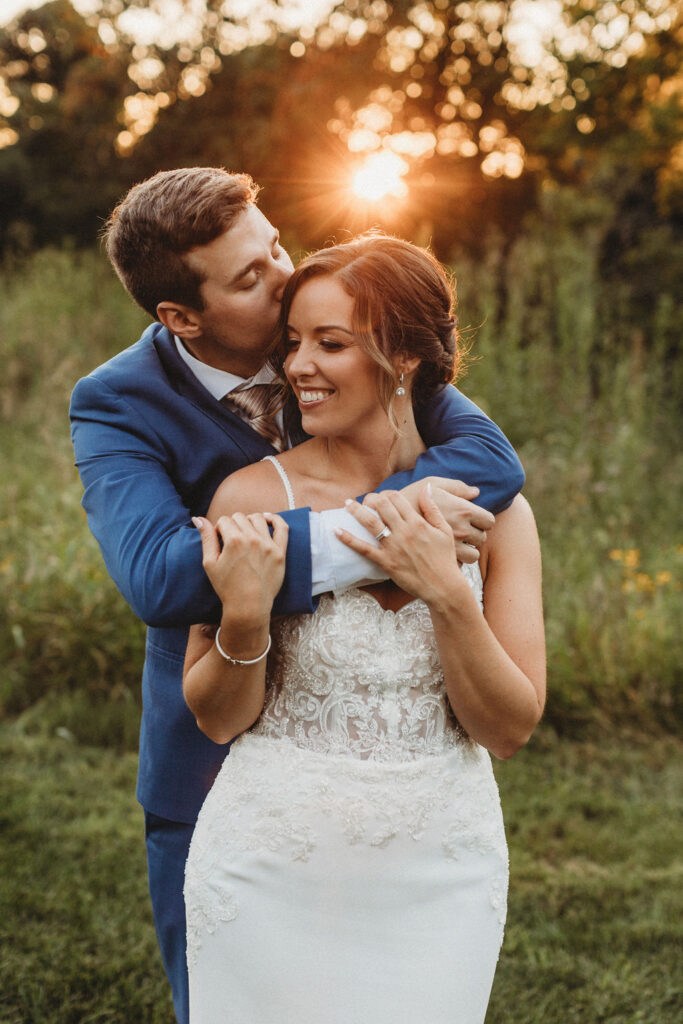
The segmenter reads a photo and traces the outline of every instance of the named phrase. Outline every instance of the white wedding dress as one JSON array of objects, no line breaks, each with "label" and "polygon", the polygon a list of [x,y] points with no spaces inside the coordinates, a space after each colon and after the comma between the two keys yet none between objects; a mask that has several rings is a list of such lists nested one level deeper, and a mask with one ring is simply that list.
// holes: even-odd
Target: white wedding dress
[{"label": "white wedding dress", "polygon": [[[384,610],[370,594],[354,588],[336,597],[324,596],[316,613],[286,618],[275,624],[265,708],[255,726],[236,740],[200,813],[187,863],[185,884],[191,1024],[482,1024],[503,935],[507,893],[507,852],[498,793],[488,753],[466,736],[452,714],[446,697],[429,610],[416,599],[396,613]],[[462,568],[481,602],[482,584],[478,566]]]}]

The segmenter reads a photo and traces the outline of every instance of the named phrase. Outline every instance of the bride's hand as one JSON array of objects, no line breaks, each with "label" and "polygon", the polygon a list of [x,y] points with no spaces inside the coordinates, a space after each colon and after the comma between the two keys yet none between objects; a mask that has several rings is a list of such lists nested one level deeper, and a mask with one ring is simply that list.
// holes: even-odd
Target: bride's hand
[{"label": "bride's hand", "polygon": [[391,532],[378,541],[378,547],[364,541],[343,530],[335,531],[341,541],[382,568],[400,588],[430,605],[439,606],[442,599],[453,593],[454,587],[467,586],[458,564],[452,530],[434,501],[430,486],[425,485],[419,495],[419,513],[414,510],[411,504],[400,492],[388,491],[368,495],[362,507],[355,501],[346,502],[346,509],[377,538],[383,525]]},{"label": "bride's hand", "polygon": [[[478,560],[480,547],[486,541],[487,531],[493,527],[496,518],[489,512],[475,503],[480,489],[468,485],[461,481],[438,477],[429,477],[421,481],[417,481],[403,488],[400,493],[409,500],[414,510],[419,511],[420,494],[424,491],[425,484],[429,483],[432,489],[432,496],[453,534],[458,561],[466,563],[472,563]],[[364,505],[369,501],[367,496]]]},{"label": "bride's hand", "polygon": [[288,539],[288,525],[280,516],[268,513],[247,515],[236,513],[230,516],[221,516],[214,527],[208,519],[197,517],[193,520],[200,533],[202,544],[203,566],[213,587],[224,606],[224,620],[227,615],[236,626],[240,622],[246,627],[269,617],[274,599],[282,585],[285,572],[285,557]]}]

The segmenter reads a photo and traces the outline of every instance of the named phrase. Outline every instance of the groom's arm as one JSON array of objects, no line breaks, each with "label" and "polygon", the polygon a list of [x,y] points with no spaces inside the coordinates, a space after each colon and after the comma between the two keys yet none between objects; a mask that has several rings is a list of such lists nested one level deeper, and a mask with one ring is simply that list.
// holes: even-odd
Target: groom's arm
[{"label": "groom's arm", "polygon": [[[100,546],[106,567],[120,592],[142,620],[152,626],[182,626],[220,619],[220,605],[203,569],[200,537],[190,521],[191,513],[202,514],[207,510],[187,508],[172,480],[172,459],[167,444],[134,406],[94,376],[80,380],[73,393],[70,412],[76,463],[84,487],[83,504],[90,527]],[[312,611],[309,514],[307,508],[284,514],[290,526],[287,556],[287,578],[275,604],[276,613]]]},{"label": "groom's arm", "polygon": [[524,485],[525,476],[521,463],[512,446],[498,426],[456,388],[448,386],[436,394],[426,407],[416,413],[417,427],[428,449],[419,457],[413,470],[397,473],[385,480],[376,490],[400,489],[427,476],[437,476],[460,480],[480,489],[475,503],[495,514],[506,509]]}]

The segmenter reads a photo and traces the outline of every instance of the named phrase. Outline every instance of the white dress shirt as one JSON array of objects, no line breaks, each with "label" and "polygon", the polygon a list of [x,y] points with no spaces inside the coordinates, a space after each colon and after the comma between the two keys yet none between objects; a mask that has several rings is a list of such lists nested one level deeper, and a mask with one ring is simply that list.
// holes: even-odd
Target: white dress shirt
[{"label": "white dress shirt", "polygon": [[[345,509],[334,509],[319,513],[309,512],[312,562],[312,594],[317,595],[330,591],[340,592],[350,587],[384,579],[386,574],[366,558],[359,555],[341,542],[335,535],[334,530],[339,527],[374,545],[379,546],[372,535]],[[199,382],[215,399],[220,400],[246,381],[242,377],[206,364],[193,356],[176,335],[175,340],[179,354]],[[266,364],[248,382],[255,384],[269,383],[275,375],[271,367]],[[282,429],[281,411],[279,427]]]}]

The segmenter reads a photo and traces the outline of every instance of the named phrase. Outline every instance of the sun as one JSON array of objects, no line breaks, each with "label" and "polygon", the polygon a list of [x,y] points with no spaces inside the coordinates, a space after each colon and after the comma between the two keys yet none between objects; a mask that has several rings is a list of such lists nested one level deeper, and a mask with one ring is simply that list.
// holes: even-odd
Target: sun
[{"label": "sun", "polygon": [[357,196],[370,202],[377,201],[387,196],[402,197],[406,195],[408,191],[407,185],[403,180],[403,176],[409,169],[409,165],[398,154],[386,151],[369,156],[365,162],[354,174],[352,182],[352,190]]}]

